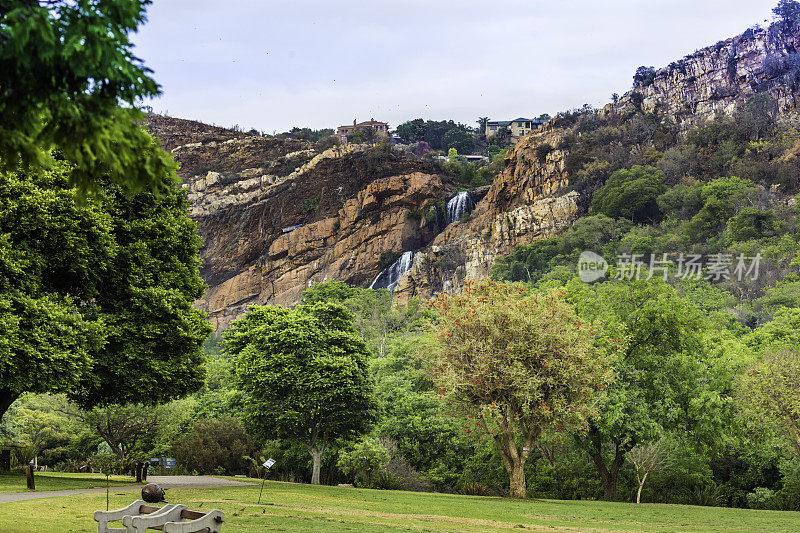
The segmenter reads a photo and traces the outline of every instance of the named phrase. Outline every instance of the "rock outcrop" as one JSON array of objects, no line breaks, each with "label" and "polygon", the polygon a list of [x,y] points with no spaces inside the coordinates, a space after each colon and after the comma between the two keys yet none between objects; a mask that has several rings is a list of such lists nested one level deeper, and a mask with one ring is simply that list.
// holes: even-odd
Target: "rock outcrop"
[{"label": "rock outcrop", "polygon": [[[352,144],[319,150],[310,142],[252,135],[212,136],[170,148],[173,155],[181,165],[179,172],[190,201],[190,213],[203,239],[201,275],[209,287],[196,306],[207,313],[216,329],[223,328],[253,304],[296,305],[303,290],[312,282],[334,279],[365,286],[380,272],[382,256],[425,247],[435,236],[435,231],[422,215],[424,207],[453,193],[453,186],[438,175],[436,165],[385,147]],[[162,133],[169,131],[168,117],[158,117]],[[175,121],[180,132],[187,121]]]},{"label": "rock outcrop", "polygon": [[413,297],[428,297],[437,292],[458,290],[466,279],[482,279],[488,276],[495,259],[500,255],[509,253],[517,245],[528,244],[534,240],[556,235],[571,225],[578,214],[578,193],[565,191],[568,181],[565,165],[566,152],[554,148],[542,156],[537,155],[536,147],[540,145],[560,146],[564,132],[547,129],[522,138],[506,158],[504,171],[496,177],[485,196],[478,204],[468,220],[452,224],[436,237],[429,247],[415,254],[413,266],[400,281],[395,291],[398,300],[405,301]]},{"label": "rock outcrop", "polygon": [[[297,304],[302,291],[312,282],[335,279],[366,287],[388,261],[405,251],[415,251],[412,268],[401,277],[394,294],[401,300],[459,289],[466,279],[487,277],[496,258],[520,245],[558,234],[571,225],[588,200],[570,189],[568,163],[576,132],[557,128],[554,121],[520,140],[505,159],[505,167],[487,190],[475,191],[476,207],[468,217],[439,230],[430,220],[431,206],[452,196],[456,189],[435,164],[388,147],[351,145],[323,150],[306,141],[243,134],[192,122],[153,116],[149,126],[181,164],[180,173],[191,202],[191,213],[204,240],[202,275],[210,288],[196,306],[208,313],[216,328],[224,327],[251,304]],[[800,74],[800,29],[780,22],[767,29],[756,28],[695,53],[664,68],[604,110],[619,117],[634,108],[675,121],[684,129],[720,112],[730,113],[753,95],[764,93],[776,100],[782,116],[796,116]]]},{"label": "rock outcrop", "polygon": [[641,106],[643,110],[664,114],[686,127],[714,117],[718,113],[730,114],[747,99],[757,94],[765,94],[775,101],[782,116],[797,116],[800,85],[800,27],[793,23],[779,22],[766,28],[754,27],[740,35],[699,50],[656,71],[651,83],[640,84],[622,97],[617,107]]}]

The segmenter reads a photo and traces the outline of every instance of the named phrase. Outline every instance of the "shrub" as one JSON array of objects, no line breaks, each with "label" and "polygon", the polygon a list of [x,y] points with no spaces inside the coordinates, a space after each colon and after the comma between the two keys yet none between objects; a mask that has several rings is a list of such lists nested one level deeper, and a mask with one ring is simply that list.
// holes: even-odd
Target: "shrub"
[{"label": "shrub", "polygon": [[315,198],[308,198],[304,199],[301,208],[302,214],[306,215],[314,213],[318,208],[318,198],[314,197]]},{"label": "shrub", "polygon": [[[398,253],[394,251],[386,251],[381,254],[379,262],[380,269],[383,270],[389,267],[399,259],[402,254]],[[434,216],[435,218],[435,211]]]},{"label": "shrub", "polygon": [[729,219],[727,223],[727,242],[730,244],[736,242],[740,242],[774,235],[777,231],[777,223],[775,215],[771,210],[762,211],[753,207],[744,207],[739,214]]},{"label": "shrub", "polygon": [[544,143],[536,146],[535,153],[537,158],[540,163],[544,163],[548,154],[554,150],[553,146],[548,143]]},{"label": "shrub", "polygon": [[593,214],[601,213],[615,219],[622,217],[637,222],[651,222],[659,219],[661,215],[658,205],[657,198],[666,191],[663,172],[651,166],[635,166],[628,170],[622,169],[613,173],[608,180],[603,188],[596,192],[592,200],[591,208]]},{"label": "shrub", "polygon": [[[389,459],[388,450],[374,439],[366,438],[353,445],[352,449],[340,451],[337,465],[344,474],[353,476],[355,486],[369,488],[396,488],[391,475],[386,473],[385,467]],[[373,485],[377,480],[381,486],[377,487]],[[382,471],[385,475],[377,476]],[[393,485],[388,487],[385,485]]]},{"label": "shrub", "polygon": [[640,66],[636,71],[633,77],[633,87],[646,87],[653,84],[655,79],[655,71],[654,67],[650,66],[651,67]]},{"label": "shrub", "polygon": [[239,419],[228,416],[224,416],[219,419],[201,419],[196,421],[190,433],[183,436],[173,445],[173,451],[178,463],[182,465],[189,471],[195,471],[206,474],[213,474],[223,472],[231,475],[246,472],[248,465],[247,461],[244,457],[252,454],[253,450],[250,437],[246,434]]}]

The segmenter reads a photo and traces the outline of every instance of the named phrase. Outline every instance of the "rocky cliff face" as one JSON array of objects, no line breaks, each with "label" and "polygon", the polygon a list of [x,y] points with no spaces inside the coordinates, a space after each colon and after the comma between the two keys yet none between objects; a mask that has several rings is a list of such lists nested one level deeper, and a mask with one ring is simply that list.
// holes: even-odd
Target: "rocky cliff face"
[{"label": "rocky cliff face", "polygon": [[566,152],[556,149],[539,158],[534,147],[544,144],[559,146],[564,135],[563,131],[547,129],[542,132],[523,137],[506,158],[504,171],[496,177],[484,198],[480,201],[467,221],[453,223],[437,236],[429,247],[416,254],[411,270],[402,278],[394,294],[403,302],[413,297],[428,297],[437,292],[457,290],[465,279],[480,279],[488,277],[492,264],[499,255],[508,253],[516,246],[557,234],[569,227],[578,214],[578,193],[565,191],[568,181],[565,165]]},{"label": "rocky cliff face", "polygon": [[800,88],[800,29],[797,25],[779,22],[767,28],[753,27],[742,34],[697,51],[656,71],[652,83],[638,85],[620,100],[619,107],[640,106],[646,111],[661,113],[686,126],[711,118],[718,113],[729,114],[747,99],[757,94],[767,94],[777,103],[779,112],[784,116],[798,116],[798,92]]},{"label": "rocky cliff face", "polygon": [[[308,142],[249,135],[186,121],[151,116],[149,127],[182,165],[180,171],[191,202],[191,215],[204,239],[202,275],[210,287],[197,306],[208,313],[216,328],[224,327],[251,304],[297,304],[302,291],[312,282],[336,279],[367,287],[391,255],[414,249],[413,267],[400,279],[394,294],[401,300],[459,289],[466,278],[480,279],[489,275],[494,259],[520,245],[560,233],[573,223],[586,199],[569,190],[568,149],[576,132],[549,123],[540,131],[522,138],[506,157],[504,170],[496,177],[468,219],[452,223],[441,231],[425,217],[434,202],[448,199],[456,190],[451,182],[440,175],[438,166],[393,149],[354,145],[323,150]],[[652,80],[640,85],[604,110],[621,116],[632,107],[665,117],[684,128],[722,112],[729,113],[750,97],[763,92],[776,100],[783,116],[796,116],[800,73],[800,31],[783,23],[764,29],[755,29],[697,52],[656,72]]]},{"label": "rocky cliff face", "polygon": [[[180,173],[191,204],[190,214],[204,240],[201,275],[210,288],[196,306],[207,313],[216,328],[222,328],[253,304],[296,304],[303,290],[312,282],[335,279],[366,286],[381,269],[382,254],[425,247],[436,234],[422,215],[425,204],[448,197],[454,187],[438,175],[436,166],[388,148],[363,145],[336,146],[322,151],[309,142],[244,135],[214,136],[171,148],[172,154],[181,165]],[[162,119],[161,130],[170,130]]]},{"label": "rocky cliff face", "polygon": [[[487,277],[495,258],[511,251],[516,246],[559,233],[571,225],[587,201],[574,192],[563,194],[569,185],[569,175],[566,169],[568,152],[564,150],[536,150],[545,145],[551,147],[568,146],[563,137],[573,134],[550,123],[540,131],[524,137],[507,157],[505,170],[496,178],[487,195],[477,206],[470,221],[453,225],[435,239],[427,249],[416,254],[412,268],[400,282],[395,293],[403,300],[416,296],[426,297],[438,291],[457,290],[466,278],[478,279]],[[676,122],[682,130],[722,113],[731,114],[754,95],[764,94],[777,104],[776,113],[785,118],[797,118],[800,87],[800,27],[777,22],[768,28],[753,28],[741,35],[700,50],[655,72],[652,81],[638,86],[623,96],[618,103],[607,105],[604,112],[621,114],[636,109]]]}]

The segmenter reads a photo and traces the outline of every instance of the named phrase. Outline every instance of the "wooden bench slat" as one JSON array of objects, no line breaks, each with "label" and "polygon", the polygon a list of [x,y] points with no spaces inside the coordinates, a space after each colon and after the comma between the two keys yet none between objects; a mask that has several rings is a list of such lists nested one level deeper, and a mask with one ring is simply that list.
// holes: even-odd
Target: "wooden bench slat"
[{"label": "wooden bench slat", "polygon": [[192,520],[198,519],[204,517],[206,513],[185,509],[181,511],[181,518],[185,519]]}]

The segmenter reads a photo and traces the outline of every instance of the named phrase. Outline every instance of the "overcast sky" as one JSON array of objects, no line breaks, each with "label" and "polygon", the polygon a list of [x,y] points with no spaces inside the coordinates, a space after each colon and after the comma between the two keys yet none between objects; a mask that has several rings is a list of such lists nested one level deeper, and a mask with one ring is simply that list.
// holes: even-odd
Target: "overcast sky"
[{"label": "overcast sky", "polygon": [[768,19],[777,0],[215,0],[155,0],[148,10],[148,21],[133,38],[137,53],[153,71],[165,94],[150,104],[156,112],[222,125],[281,132],[294,126],[324,128],[375,118],[389,123],[391,128],[410,118],[451,119],[473,125],[479,115],[501,120],[556,112],[588,103],[597,106],[607,103],[612,92],[624,93],[630,86],[633,72],[640,65],[659,67]]}]

